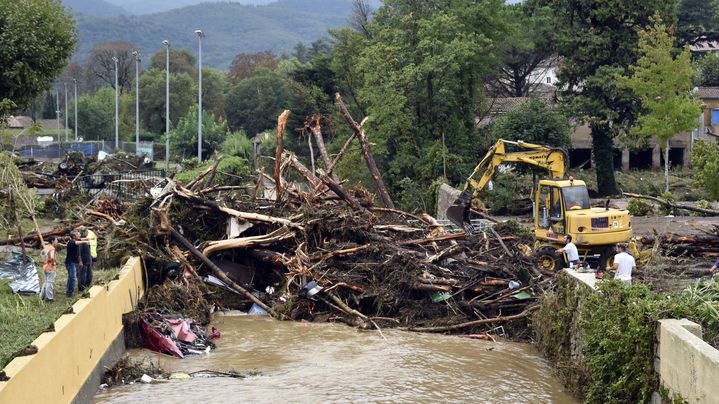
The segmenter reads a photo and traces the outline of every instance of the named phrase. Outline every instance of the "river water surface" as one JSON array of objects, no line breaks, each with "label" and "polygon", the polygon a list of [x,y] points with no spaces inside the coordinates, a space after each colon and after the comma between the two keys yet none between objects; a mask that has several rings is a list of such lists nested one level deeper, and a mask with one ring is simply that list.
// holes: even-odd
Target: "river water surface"
[{"label": "river water surface", "polygon": [[135,359],[150,358],[170,372],[189,372],[207,369],[219,371],[233,370],[242,373],[258,370],[261,374],[243,379],[198,377],[153,384],[138,384],[116,387],[102,391],[95,396],[96,403],[126,403],[205,402],[222,403],[245,402],[364,402],[373,401],[410,402],[447,402],[578,403],[551,374],[550,366],[530,345],[506,342],[495,343],[448,336],[384,330],[382,335],[375,331],[360,331],[342,324],[320,324],[276,321],[266,317],[230,315],[216,316],[213,323],[222,333],[217,349],[208,354],[190,356],[184,359],[177,359],[143,350],[134,350],[129,353]]}]

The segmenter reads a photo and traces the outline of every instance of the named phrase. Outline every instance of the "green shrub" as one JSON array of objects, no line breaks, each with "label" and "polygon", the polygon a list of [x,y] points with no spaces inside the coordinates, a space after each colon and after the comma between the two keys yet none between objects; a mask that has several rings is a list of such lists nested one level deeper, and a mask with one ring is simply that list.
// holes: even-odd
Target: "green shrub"
[{"label": "green shrub", "polygon": [[648,216],[654,214],[654,206],[649,203],[637,198],[631,198],[628,203],[627,209],[632,216]]},{"label": "green shrub", "polygon": [[691,159],[694,170],[694,178],[710,195],[713,200],[717,200],[719,197],[719,170],[719,144],[711,141],[699,140],[695,142],[691,155]]},{"label": "green shrub", "polygon": [[229,133],[219,148],[226,156],[233,156],[242,157],[249,160],[252,156],[252,141],[246,136],[244,131],[236,131],[236,132]]}]

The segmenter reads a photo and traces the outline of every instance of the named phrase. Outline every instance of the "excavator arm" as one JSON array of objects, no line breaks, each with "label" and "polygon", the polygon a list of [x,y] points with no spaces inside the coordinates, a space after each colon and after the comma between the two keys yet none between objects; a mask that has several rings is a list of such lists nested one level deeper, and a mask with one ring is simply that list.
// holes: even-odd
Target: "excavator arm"
[{"label": "excavator arm", "polygon": [[[472,172],[465,183],[462,194],[457,199],[454,204],[447,209],[447,216],[449,220],[466,230],[470,230],[469,213],[472,198],[476,196],[483,189],[493,176],[497,167],[506,163],[521,163],[545,169],[549,172],[552,178],[564,178],[568,168],[568,156],[566,150],[517,141],[511,141],[499,139],[489,150]],[[506,143],[528,150],[507,153],[505,149]],[[480,179],[474,178],[481,173]]]}]

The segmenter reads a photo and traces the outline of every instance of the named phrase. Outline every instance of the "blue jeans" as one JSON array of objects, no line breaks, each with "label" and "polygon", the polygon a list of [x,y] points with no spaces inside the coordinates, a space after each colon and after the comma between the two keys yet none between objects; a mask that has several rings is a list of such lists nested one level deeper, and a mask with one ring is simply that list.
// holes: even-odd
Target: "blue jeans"
[{"label": "blue jeans", "polygon": [[64,262],[68,272],[67,287],[67,294],[70,295],[74,292],[74,288],[76,277],[77,263],[71,262]]}]

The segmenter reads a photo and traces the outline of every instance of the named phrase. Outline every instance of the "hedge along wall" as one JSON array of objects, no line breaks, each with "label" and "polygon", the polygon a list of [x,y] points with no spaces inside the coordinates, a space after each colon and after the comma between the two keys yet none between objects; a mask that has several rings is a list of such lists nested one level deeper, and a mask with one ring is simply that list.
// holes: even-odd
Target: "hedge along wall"
[{"label": "hedge along wall", "polygon": [[96,368],[104,354],[123,332],[122,315],[131,311],[145,292],[140,258],[131,257],[121,270],[117,279],[112,281],[105,286],[93,286],[89,291],[90,297],[78,300],[72,307],[74,313],[62,315],[54,324],[54,331],[43,333],[31,343],[38,349],[36,354],[15,358],[3,369],[9,380],[0,383],[0,403],[68,403],[73,401],[85,382]]},{"label": "hedge along wall", "polygon": [[589,375],[584,359],[583,348],[584,343],[580,321],[580,316],[583,300],[594,291],[590,286],[574,278],[565,272],[561,272],[558,277],[558,282],[555,290],[545,293],[540,301],[540,308],[533,315],[530,323],[534,331],[537,347],[553,365],[557,374],[569,390],[578,395],[583,395],[582,387],[586,385]]}]

